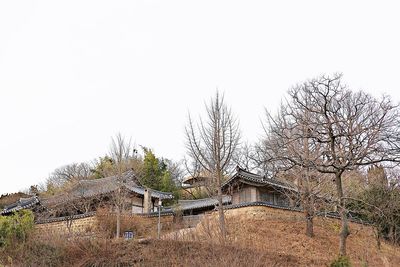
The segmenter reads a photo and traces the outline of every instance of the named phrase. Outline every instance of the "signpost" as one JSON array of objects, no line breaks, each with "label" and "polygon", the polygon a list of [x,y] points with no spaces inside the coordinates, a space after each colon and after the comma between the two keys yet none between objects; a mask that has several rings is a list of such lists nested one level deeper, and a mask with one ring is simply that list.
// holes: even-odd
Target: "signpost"
[{"label": "signpost", "polygon": [[162,203],[161,199],[159,199],[158,204],[158,214],[159,212],[158,216],[159,214],[158,219],[158,239],[160,239],[161,225],[161,220],[160,222],[161,215],[161,211]]},{"label": "signpost", "polygon": [[134,235],[133,231],[126,231],[125,230],[124,235],[125,240],[128,240],[133,239]]}]

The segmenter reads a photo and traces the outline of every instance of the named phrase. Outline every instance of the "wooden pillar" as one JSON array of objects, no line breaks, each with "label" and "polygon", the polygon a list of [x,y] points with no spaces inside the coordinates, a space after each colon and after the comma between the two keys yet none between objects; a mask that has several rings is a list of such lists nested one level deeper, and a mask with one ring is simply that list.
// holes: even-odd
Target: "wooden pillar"
[{"label": "wooden pillar", "polygon": [[250,201],[253,202],[254,202],[258,201],[257,196],[257,189],[256,187],[252,187],[250,188],[251,196]]},{"label": "wooden pillar", "polygon": [[143,210],[144,211],[142,212],[147,213],[151,212],[152,207],[151,192],[149,189],[145,189],[144,196],[143,207],[144,205]]}]

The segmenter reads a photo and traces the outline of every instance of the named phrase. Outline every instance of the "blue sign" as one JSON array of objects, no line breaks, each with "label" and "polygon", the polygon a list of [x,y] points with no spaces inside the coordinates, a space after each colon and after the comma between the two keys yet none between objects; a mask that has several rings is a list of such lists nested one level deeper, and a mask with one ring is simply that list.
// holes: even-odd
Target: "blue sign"
[{"label": "blue sign", "polygon": [[133,231],[126,231],[125,230],[124,235],[125,240],[133,239],[134,235]]}]

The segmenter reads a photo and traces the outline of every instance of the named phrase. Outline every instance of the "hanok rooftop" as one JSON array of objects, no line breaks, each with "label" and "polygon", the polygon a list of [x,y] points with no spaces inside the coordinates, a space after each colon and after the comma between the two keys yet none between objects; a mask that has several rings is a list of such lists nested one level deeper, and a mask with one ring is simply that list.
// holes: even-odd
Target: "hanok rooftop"
[{"label": "hanok rooftop", "polygon": [[65,192],[48,197],[40,197],[34,196],[30,198],[21,199],[17,202],[5,207],[1,214],[6,215],[18,210],[29,208],[42,218],[58,217],[82,214],[95,211],[100,207],[107,207],[112,209],[113,200],[117,191],[122,195],[126,204],[126,211],[133,213],[149,213],[155,211],[159,200],[173,199],[172,193],[166,192],[162,192],[154,190],[141,186],[132,170],[126,172],[120,177],[114,176],[98,179],[80,181],[70,189]]}]

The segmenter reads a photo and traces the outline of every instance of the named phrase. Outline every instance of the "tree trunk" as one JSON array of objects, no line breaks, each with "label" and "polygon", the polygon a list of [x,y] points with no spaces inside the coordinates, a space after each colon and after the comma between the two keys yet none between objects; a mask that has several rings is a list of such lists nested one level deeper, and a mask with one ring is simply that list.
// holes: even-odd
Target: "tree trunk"
[{"label": "tree trunk", "polygon": [[119,205],[116,205],[116,238],[117,240],[120,236],[120,231],[121,217],[121,213]]},{"label": "tree trunk", "polygon": [[379,226],[377,226],[376,228],[375,226],[376,232],[376,238],[378,250],[381,250],[381,231]]},{"label": "tree trunk", "polygon": [[345,208],[340,208],[340,211],[339,211],[341,219],[341,227],[340,236],[339,253],[341,256],[345,256],[346,254],[346,245],[347,237],[349,236],[348,221],[346,212]]},{"label": "tree trunk", "polygon": [[313,228],[314,208],[315,203],[314,198],[311,194],[309,190],[309,184],[307,180],[306,191],[303,196],[303,200],[304,210],[306,222],[306,236],[311,237],[315,236],[314,235]]},{"label": "tree trunk", "polygon": [[307,211],[306,218],[307,222],[306,235],[306,236],[310,237],[314,237],[314,224],[312,216],[309,215]]},{"label": "tree trunk", "polygon": [[340,216],[341,222],[340,238],[339,245],[339,255],[344,256],[346,255],[346,244],[347,238],[350,234],[348,226],[348,222],[347,213],[345,205],[344,195],[343,192],[341,176],[342,172],[338,172],[340,173],[336,173],[335,178],[337,193],[339,200],[338,211]]},{"label": "tree trunk", "polygon": [[395,227],[392,222],[389,227],[389,228],[388,236],[390,241],[394,246],[396,242],[395,233]]},{"label": "tree trunk", "polygon": [[[313,227],[314,205],[314,199],[311,191],[310,176],[310,170],[311,169],[307,168],[302,172],[303,174],[302,181],[300,181],[301,187],[305,192],[303,196],[303,202],[305,210],[306,224],[306,236],[310,237],[314,237]],[[303,146],[306,160],[310,158],[309,144],[307,138],[303,138]],[[304,124],[303,129],[303,133],[306,134],[307,132],[307,126],[306,128]],[[306,115],[308,119],[308,114],[306,114]]]},{"label": "tree trunk", "polygon": [[222,191],[220,186],[218,186],[218,206],[219,222],[221,234],[221,240],[222,244],[224,244],[226,239],[226,231],[224,214],[223,207]]},{"label": "tree trunk", "polygon": [[310,237],[314,237],[314,220],[313,222],[314,216],[314,202],[312,198],[311,197],[307,197],[306,199],[307,203],[306,201],[305,213],[307,226],[306,227],[306,236]]}]

